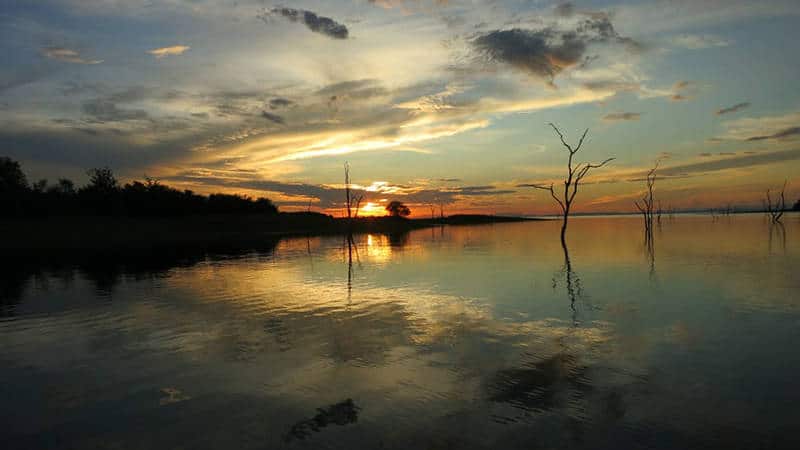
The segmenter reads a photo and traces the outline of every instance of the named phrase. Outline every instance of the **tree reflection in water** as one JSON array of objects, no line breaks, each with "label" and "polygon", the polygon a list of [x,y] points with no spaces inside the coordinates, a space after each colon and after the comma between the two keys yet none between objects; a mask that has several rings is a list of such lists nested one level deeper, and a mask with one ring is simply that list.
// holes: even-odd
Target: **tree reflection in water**
[{"label": "tree reflection in water", "polygon": [[777,247],[781,250],[783,254],[786,254],[786,231],[784,225],[780,222],[775,223],[770,223],[769,228],[769,233],[768,248],[769,254],[773,254],[773,246]]},{"label": "tree reflection in water", "polygon": [[562,247],[564,254],[564,264],[559,272],[552,279],[553,285],[553,289],[556,289],[561,278],[563,278],[566,290],[567,296],[570,301],[570,308],[572,311],[572,318],[573,326],[578,326],[580,322],[578,318],[578,310],[576,306],[576,302],[583,299],[584,293],[582,283],[579,276],[573,269],[572,263],[566,242],[562,241]]}]

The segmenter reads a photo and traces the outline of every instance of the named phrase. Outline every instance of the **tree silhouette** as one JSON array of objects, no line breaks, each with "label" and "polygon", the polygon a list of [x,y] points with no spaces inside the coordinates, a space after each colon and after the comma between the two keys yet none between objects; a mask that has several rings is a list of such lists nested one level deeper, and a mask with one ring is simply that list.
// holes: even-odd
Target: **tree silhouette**
[{"label": "tree silhouette", "polygon": [[86,173],[89,177],[89,184],[85,189],[101,192],[111,192],[118,189],[118,182],[110,168],[104,167],[106,168],[97,168],[91,169]]},{"label": "tree silhouette", "polygon": [[60,178],[57,184],[48,188],[48,193],[59,195],[70,196],[74,195],[76,193],[74,184],[70,179]]},{"label": "tree silhouette", "polygon": [[24,198],[27,193],[28,188],[26,176],[22,171],[19,163],[6,157],[0,157],[0,216],[14,216],[19,215],[22,210],[24,205],[28,203]]},{"label": "tree silhouette", "polygon": [[602,167],[616,158],[609,158],[598,164],[586,163],[578,163],[573,167],[574,155],[580,150],[589,130],[588,128],[585,130],[578,143],[574,148],[566,142],[564,137],[560,130],[553,124],[549,123],[559,137],[563,146],[565,147],[569,154],[567,168],[567,177],[564,181],[564,192],[561,198],[556,195],[553,182],[548,186],[541,184],[533,184],[528,186],[549,191],[552,197],[560,207],[562,211],[562,217],[561,240],[563,245],[566,245],[565,237],[570,211],[580,183],[590,170]]},{"label": "tree silhouette", "polygon": [[[641,205],[638,200],[633,202],[642,215],[644,220],[645,234],[646,241],[651,241],[653,236],[652,229],[653,224],[654,206],[655,204],[653,191],[656,178],[656,172],[659,166],[660,160],[656,160],[654,167],[646,174],[646,186],[647,190],[641,200]],[[660,222],[660,207],[659,209],[659,224]]]},{"label": "tree silhouette", "polygon": [[16,192],[27,189],[28,185],[25,175],[22,171],[19,163],[7,157],[0,157],[0,193],[11,192]]},{"label": "tree silhouette", "polygon": [[411,213],[410,209],[403,203],[399,201],[392,201],[385,208],[388,213],[393,217],[405,217],[410,215]]},{"label": "tree silhouette", "polygon": [[63,178],[51,185],[44,179],[29,185],[19,163],[5,157],[0,157],[0,216],[13,217],[26,216],[89,215],[160,216],[182,216],[200,214],[278,214],[278,208],[267,198],[252,199],[246,196],[231,194],[212,194],[208,196],[200,195],[188,190],[180,190],[167,186],[152,178],[146,177],[144,181],[133,181],[121,187],[110,168],[98,168],[87,171],[89,183],[77,190],[73,182]]},{"label": "tree silhouette", "polygon": [[795,204],[793,208],[794,211],[800,211],[800,198]]}]

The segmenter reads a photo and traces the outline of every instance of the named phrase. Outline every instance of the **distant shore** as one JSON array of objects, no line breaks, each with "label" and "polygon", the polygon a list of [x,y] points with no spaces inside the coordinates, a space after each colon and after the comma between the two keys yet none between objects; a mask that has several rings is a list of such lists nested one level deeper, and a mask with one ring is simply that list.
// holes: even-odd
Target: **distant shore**
[{"label": "distant shore", "polygon": [[0,219],[0,249],[21,251],[142,249],[175,246],[257,245],[261,242],[285,236],[336,235],[351,233],[379,233],[390,234],[405,233],[413,230],[443,225],[468,225],[547,220],[486,215],[457,215],[432,219],[408,219],[388,217],[367,217],[349,220],[316,213],[280,213],[272,215],[207,215],[176,217],[127,217],[75,216],[40,218]]}]

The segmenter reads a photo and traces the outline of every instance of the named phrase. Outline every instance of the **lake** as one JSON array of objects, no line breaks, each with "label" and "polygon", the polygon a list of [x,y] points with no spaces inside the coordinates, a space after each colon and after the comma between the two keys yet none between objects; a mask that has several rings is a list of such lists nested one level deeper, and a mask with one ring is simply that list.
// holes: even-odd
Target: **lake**
[{"label": "lake", "polygon": [[771,226],[762,214],[725,216],[684,215],[661,219],[651,247],[645,245],[638,217],[579,217],[569,223],[567,256],[559,243],[557,221],[431,228],[400,235],[356,235],[350,245],[343,237],[278,238],[255,249],[168,249],[137,255],[77,255],[55,258],[5,258],[0,296],[0,388],[3,449],[364,448],[450,449],[579,448],[603,449],[800,448],[800,294],[800,215],[786,214],[783,226]]}]

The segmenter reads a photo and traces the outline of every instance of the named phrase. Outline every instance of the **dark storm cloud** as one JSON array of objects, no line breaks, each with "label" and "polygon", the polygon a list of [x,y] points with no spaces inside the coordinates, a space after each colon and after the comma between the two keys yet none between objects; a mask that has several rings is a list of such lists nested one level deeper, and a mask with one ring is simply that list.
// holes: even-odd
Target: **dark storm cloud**
[{"label": "dark storm cloud", "polygon": [[270,113],[266,111],[262,111],[261,116],[266,119],[277,124],[284,125],[285,121],[283,117],[275,114]]},{"label": "dark storm cloud", "polygon": [[271,16],[279,16],[291,22],[304,24],[307,28],[313,32],[325,35],[334,39],[348,39],[349,32],[346,26],[328,17],[320,16],[313,12],[306,10],[282,7],[279,7],[264,11],[259,17],[266,22]]},{"label": "dark storm cloud", "polygon": [[536,76],[552,81],[561,72],[584,61],[589,45],[596,43],[610,43],[623,44],[631,48],[638,48],[638,44],[630,38],[619,36],[606,14],[593,14],[578,23],[574,30],[561,30],[551,27],[535,30],[517,28],[505,30],[496,30],[480,35],[472,41],[473,47],[482,55],[490,60],[505,63]]},{"label": "dark storm cloud", "polygon": [[738,111],[747,108],[751,105],[749,102],[742,102],[729,107],[718,109],[715,113],[716,115],[720,115],[737,112]]},{"label": "dark storm cloud", "polygon": [[744,140],[748,141],[757,141],[775,139],[782,139],[800,136],[800,126],[794,127],[787,128],[772,134],[766,135],[752,136]]},{"label": "dark storm cloud", "polygon": [[605,121],[609,121],[611,122],[618,121],[637,121],[641,118],[641,113],[633,112],[622,112],[618,113],[611,113],[607,114],[601,118]]}]

